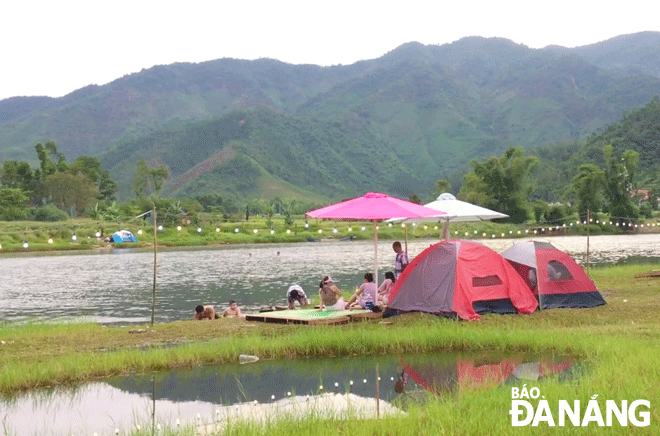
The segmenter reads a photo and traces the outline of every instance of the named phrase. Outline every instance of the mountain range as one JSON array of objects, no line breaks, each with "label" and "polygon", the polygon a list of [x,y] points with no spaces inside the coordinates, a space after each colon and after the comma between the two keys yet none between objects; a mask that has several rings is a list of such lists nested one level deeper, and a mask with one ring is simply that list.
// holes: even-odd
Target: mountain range
[{"label": "mountain range", "polygon": [[465,172],[468,160],[498,154],[510,146],[522,146],[528,149],[555,143],[579,140],[621,118],[626,111],[643,106],[660,93],[660,32],[641,32],[577,48],[551,46],[536,50],[501,38],[468,37],[445,45],[404,44],[379,58],[337,66],[293,65],[270,59],[254,60],[221,59],[197,64],[183,63],[157,66],[118,79],[104,86],[87,86],[61,98],[37,97],[14,97],[0,101],[0,159],[36,161],[34,144],[52,139],[70,159],[82,154],[98,156],[120,183],[122,196],[128,196],[136,159],[144,158],[152,165],[166,165],[171,175],[163,194],[185,196],[209,193],[247,197],[277,196],[310,199],[336,199],[377,189],[401,196],[430,192],[436,180]]}]

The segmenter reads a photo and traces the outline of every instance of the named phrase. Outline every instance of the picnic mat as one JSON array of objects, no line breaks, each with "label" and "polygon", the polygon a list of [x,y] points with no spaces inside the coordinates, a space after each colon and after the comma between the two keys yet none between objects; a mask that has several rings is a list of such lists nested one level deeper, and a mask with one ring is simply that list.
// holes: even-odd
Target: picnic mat
[{"label": "picnic mat", "polygon": [[246,320],[253,321],[306,324],[337,324],[346,323],[355,320],[359,320],[367,318],[378,318],[382,314],[373,312],[366,310],[345,310],[339,311],[311,309],[297,309],[291,310],[246,314]]}]

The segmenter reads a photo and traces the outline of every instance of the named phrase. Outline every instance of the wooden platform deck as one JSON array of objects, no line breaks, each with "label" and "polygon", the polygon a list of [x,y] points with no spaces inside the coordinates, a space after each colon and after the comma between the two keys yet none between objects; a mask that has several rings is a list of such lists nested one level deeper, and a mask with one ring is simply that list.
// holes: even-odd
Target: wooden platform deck
[{"label": "wooden platform deck", "polygon": [[350,322],[367,320],[382,317],[382,313],[376,313],[365,310],[352,310],[334,311],[314,309],[298,309],[292,310],[265,312],[246,314],[246,320],[276,323],[286,323],[314,325],[325,325],[344,324]]},{"label": "wooden platform deck", "polygon": [[654,270],[647,272],[643,273],[635,274],[634,278],[640,278],[651,277],[660,278],[660,270]]}]

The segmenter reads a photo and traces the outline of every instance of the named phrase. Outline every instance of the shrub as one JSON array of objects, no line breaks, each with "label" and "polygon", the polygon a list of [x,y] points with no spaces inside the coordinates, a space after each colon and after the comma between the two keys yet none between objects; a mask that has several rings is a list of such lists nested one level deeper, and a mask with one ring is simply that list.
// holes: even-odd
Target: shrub
[{"label": "shrub", "polygon": [[47,205],[32,209],[30,212],[30,217],[32,220],[46,222],[51,222],[67,220],[69,218],[67,214],[59,209],[53,204],[49,204]]}]

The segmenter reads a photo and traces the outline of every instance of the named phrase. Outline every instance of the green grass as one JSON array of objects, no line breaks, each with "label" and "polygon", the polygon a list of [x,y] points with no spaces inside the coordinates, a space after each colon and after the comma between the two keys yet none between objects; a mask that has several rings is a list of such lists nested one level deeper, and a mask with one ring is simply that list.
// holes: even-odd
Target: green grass
[{"label": "green grass", "polygon": [[[292,225],[285,225],[283,217],[276,216],[269,225],[266,218],[254,216],[248,221],[223,222],[213,214],[200,214],[200,222],[178,228],[178,224],[164,225],[163,230],[158,231],[158,244],[162,246],[209,246],[225,244],[264,243],[289,243],[323,239],[337,239],[349,237],[362,240],[373,240],[373,223],[309,219],[307,224],[302,217],[296,217]],[[153,245],[153,225],[147,221],[137,219],[118,222],[108,222],[84,218],[53,223],[25,221],[15,222],[0,222],[0,252],[22,252],[109,249],[113,247],[147,247]],[[541,235],[586,234],[586,225],[576,225],[549,232],[546,227],[537,225],[518,225],[489,222],[471,222],[451,224],[451,237],[464,239],[501,238],[524,238],[534,234],[535,229]],[[408,239],[423,238],[439,238],[442,226],[438,222],[408,226],[407,235]],[[380,223],[378,234],[380,240],[403,240],[407,232],[398,224]],[[138,237],[138,243],[110,244],[96,236],[102,232],[102,237],[107,237],[119,229],[129,229]],[[591,234],[611,233],[620,232],[619,228],[591,226]],[[651,227],[646,227],[643,231],[657,231]],[[24,248],[24,243],[28,243],[28,249]]]},{"label": "green grass", "polygon": [[[534,384],[551,403],[560,399],[579,400],[585,405],[597,393],[601,399],[626,400],[646,399],[651,402],[651,427],[546,427],[516,427],[515,434],[624,434],[658,434],[660,392],[655,386],[660,378],[660,367],[657,363],[660,349],[660,281],[652,278],[634,278],[635,274],[659,267],[652,266],[622,266],[592,269],[592,274],[608,305],[589,309],[555,309],[517,316],[487,315],[478,322],[457,322],[426,315],[399,316],[382,322],[368,322],[337,326],[302,326],[252,323],[225,319],[205,323],[189,321],[155,325],[141,333],[130,333],[136,327],[104,327],[92,324],[4,324],[0,326],[0,391],[7,395],[30,388],[80,382],[114,375],[235,361],[240,353],[254,354],[263,359],[287,359],[309,356],[336,356],[417,352],[436,350],[552,352],[577,355],[589,370],[573,383],[561,383],[552,379]],[[251,423],[236,423],[220,434],[342,434],[361,435],[436,434],[459,435],[494,434],[514,434],[508,412],[511,402],[511,388],[504,387],[491,390],[462,391],[451,398],[439,398],[408,411],[408,415],[380,420],[329,420],[318,417],[270,422],[266,429]],[[190,430],[171,430],[173,434],[193,434]]]}]

